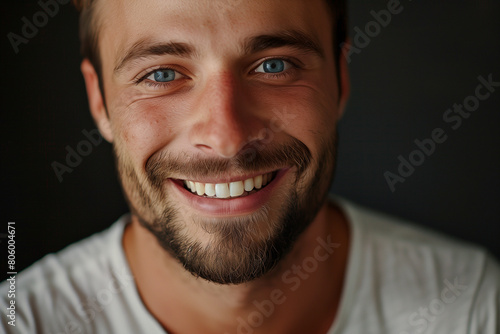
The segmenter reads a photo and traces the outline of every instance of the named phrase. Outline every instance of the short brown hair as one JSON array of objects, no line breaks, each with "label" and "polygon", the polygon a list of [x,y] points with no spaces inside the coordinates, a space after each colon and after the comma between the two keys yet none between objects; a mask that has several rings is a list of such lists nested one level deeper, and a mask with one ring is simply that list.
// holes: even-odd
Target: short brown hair
[{"label": "short brown hair", "polygon": [[80,13],[79,28],[79,34],[81,46],[80,50],[83,57],[88,59],[94,67],[100,78],[101,75],[101,62],[98,47],[98,32],[99,30],[98,17],[95,12],[97,0],[73,0],[73,3]]},{"label": "short brown hair", "polygon": [[[97,0],[73,0],[74,4],[80,13],[79,33],[81,44],[81,53],[83,57],[88,59],[94,67],[98,75],[101,88],[102,90],[102,65],[98,49],[99,17],[95,14]],[[335,56],[337,61],[337,74],[339,69],[339,62],[342,43],[347,39],[347,15],[346,0],[326,0],[331,9],[334,24],[333,39]]]}]

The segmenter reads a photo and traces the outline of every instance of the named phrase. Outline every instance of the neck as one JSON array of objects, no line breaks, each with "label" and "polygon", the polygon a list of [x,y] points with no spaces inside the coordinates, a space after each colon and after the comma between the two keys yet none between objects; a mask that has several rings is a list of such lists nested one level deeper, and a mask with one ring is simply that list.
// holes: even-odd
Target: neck
[{"label": "neck", "polygon": [[340,299],[348,255],[349,233],[346,220],[337,207],[325,203],[309,227],[299,237],[291,251],[280,263],[277,267],[263,277],[247,283],[235,285],[219,285],[191,275],[159,245],[155,237],[133,217],[124,234],[123,243],[125,253],[135,279],[139,293],[146,307],[165,329],[173,333],[326,333],[331,326],[336,314]]}]

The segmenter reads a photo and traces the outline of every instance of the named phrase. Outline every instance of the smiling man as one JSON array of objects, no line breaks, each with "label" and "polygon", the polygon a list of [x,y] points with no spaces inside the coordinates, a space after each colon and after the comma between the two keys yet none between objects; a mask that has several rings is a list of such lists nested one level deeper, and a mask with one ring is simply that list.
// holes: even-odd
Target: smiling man
[{"label": "smiling man", "polygon": [[368,333],[494,333],[498,330],[499,266],[480,249],[458,243],[358,207],[341,199],[326,199],[334,174],[336,151],[336,125],[343,112],[349,92],[348,70],[340,45],[345,45],[345,3],[337,0],[89,0],[76,2],[81,12],[82,66],[92,115],[103,137],[113,145],[117,168],[131,214],[120,219],[110,229],[43,259],[19,276],[14,320],[9,316],[8,283],[2,285],[3,326],[7,331],[27,333]]}]

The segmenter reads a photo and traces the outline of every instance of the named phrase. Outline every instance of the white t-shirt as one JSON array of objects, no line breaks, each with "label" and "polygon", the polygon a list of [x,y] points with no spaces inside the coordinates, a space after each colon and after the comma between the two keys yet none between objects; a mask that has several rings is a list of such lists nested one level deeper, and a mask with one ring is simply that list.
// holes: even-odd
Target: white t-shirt
[{"label": "white t-shirt", "polygon": [[[352,234],[345,285],[337,316],[328,334],[412,334],[417,333],[462,334],[498,334],[500,326],[500,267],[484,250],[448,239],[387,216],[372,212],[341,199],[334,199],[348,218]],[[144,306],[138,293],[122,248],[122,234],[130,217],[124,216],[106,230],[68,247],[59,253],[48,255],[18,275],[15,280],[15,327],[8,324],[9,290],[9,281],[0,284],[1,332],[18,333],[71,334],[75,333],[164,334],[166,333]],[[233,333],[239,333],[236,326]]]}]

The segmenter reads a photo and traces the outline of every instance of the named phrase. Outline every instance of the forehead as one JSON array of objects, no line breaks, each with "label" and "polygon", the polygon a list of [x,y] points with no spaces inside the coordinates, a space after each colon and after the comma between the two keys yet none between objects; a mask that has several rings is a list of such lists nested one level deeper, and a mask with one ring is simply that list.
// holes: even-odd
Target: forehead
[{"label": "forehead", "polygon": [[317,38],[319,42],[330,42],[331,25],[328,5],[322,0],[160,0],[108,0],[100,2],[99,14],[101,22],[99,44],[103,59],[117,59],[120,53],[141,40],[169,41],[174,40],[191,44],[203,49],[217,50],[223,54],[231,53],[247,36],[272,33],[289,30],[298,30]]}]

